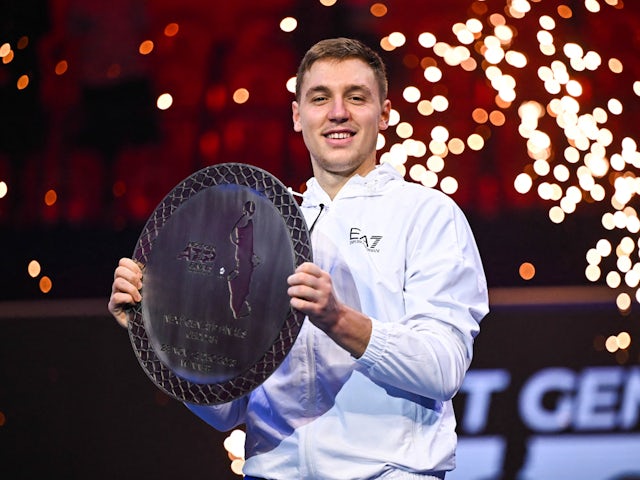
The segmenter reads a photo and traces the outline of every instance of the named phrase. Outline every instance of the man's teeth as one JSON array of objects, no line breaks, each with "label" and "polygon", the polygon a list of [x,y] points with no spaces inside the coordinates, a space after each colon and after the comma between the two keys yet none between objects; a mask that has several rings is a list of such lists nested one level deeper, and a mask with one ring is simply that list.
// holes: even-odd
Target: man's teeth
[{"label": "man's teeth", "polygon": [[351,133],[345,132],[341,132],[339,133],[332,133],[327,135],[327,138],[336,139],[343,139],[351,137]]}]

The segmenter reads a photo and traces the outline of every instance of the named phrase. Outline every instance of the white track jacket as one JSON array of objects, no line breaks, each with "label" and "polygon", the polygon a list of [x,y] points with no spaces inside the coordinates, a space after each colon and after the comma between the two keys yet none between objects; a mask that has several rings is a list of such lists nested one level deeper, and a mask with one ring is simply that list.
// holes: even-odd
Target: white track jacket
[{"label": "white track jacket", "polygon": [[314,263],[330,273],[338,299],[369,316],[374,324],[370,342],[364,355],[356,360],[306,319],[297,339],[282,365],[258,388],[245,397],[218,407],[187,405],[195,413],[220,431],[245,423],[247,432],[245,474],[270,479],[411,479],[440,478],[455,466],[456,432],[451,399],[459,389],[472,359],[473,342],[481,320],[488,312],[487,287],[479,253],[465,216],[452,200],[441,192],[405,181],[393,167],[384,163],[365,177],[355,176],[331,200],[314,179],[308,180],[302,208],[309,227],[314,224],[312,236]]}]

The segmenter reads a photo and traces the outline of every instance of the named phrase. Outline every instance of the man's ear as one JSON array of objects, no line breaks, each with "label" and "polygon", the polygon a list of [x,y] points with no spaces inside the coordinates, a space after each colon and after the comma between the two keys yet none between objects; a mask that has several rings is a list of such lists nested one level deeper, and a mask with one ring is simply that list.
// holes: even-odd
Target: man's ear
[{"label": "man's ear", "polygon": [[391,103],[389,99],[387,99],[382,103],[382,108],[381,115],[379,123],[379,130],[385,130],[388,128],[390,116],[391,108]]},{"label": "man's ear", "polygon": [[295,132],[301,132],[302,130],[302,126],[300,122],[300,118],[298,102],[294,101],[292,103],[292,113],[293,127]]}]

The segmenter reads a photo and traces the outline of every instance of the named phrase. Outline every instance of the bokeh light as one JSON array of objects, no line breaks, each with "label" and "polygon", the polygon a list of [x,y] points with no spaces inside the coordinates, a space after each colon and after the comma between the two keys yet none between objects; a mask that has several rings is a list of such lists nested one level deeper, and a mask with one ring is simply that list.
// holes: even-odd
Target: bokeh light
[{"label": "bokeh light", "polygon": [[533,264],[529,262],[525,262],[520,265],[519,269],[519,273],[520,277],[524,280],[532,280],[535,276],[535,268]]},{"label": "bokeh light", "polygon": [[171,94],[167,93],[162,93],[157,99],[157,100],[156,104],[158,109],[162,110],[166,110],[170,108],[172,106],[173,102],[173,98]]}]

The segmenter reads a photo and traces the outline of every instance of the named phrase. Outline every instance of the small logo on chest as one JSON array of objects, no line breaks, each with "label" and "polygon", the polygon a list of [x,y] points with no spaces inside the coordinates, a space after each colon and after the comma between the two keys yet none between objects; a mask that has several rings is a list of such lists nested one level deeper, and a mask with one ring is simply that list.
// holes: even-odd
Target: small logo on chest
[{"label": "small logo on chest", "polygon": [[350,245],[358,244],[362,244],[368,251],[377,253],[380,251],[378,245],[383,237],[380,235],[368,235],[364,234],[360,228],[356,227],[352,227],[350,230]]}]

